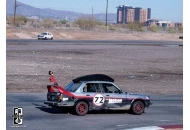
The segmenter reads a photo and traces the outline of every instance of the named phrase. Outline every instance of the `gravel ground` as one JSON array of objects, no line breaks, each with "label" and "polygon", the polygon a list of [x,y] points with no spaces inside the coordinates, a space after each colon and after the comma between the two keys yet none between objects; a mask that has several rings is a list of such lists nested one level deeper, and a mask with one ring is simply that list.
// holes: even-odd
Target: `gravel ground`
[{"label": "gravel ground", "polygon": [[183,94],[183,47],[179,47],[173,46],[174,47],[160,46],[140,46],[132,45],[134,46],[124,45],[68,45],[57,43],[29,44],[19,43],[21,44],[11,44],[7,43],[6,58],[6,88],[7,92],[47,92],[46,86],[49,82],[48,70],[52,70],[55,74],[56,79],[57,78],[59,85],[64,86],[70,82],[74,78],[78,76],[95,73],[101,73],[106,74],[115,79],[115,84],[127,91],[138,93],[153,93],[176,94]]}]

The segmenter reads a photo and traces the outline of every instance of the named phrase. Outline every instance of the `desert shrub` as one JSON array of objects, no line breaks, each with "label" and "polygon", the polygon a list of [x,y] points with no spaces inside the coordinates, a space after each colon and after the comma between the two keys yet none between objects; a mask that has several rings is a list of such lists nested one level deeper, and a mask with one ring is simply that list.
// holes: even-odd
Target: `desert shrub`
[{"label": "desert shrub", "polygon": [[7,16],[6,19],[6,23],[9,24],[13,24],[14,18],[11,16]]},{"label": "desert shrub", "polygon": [[40,20],[34,19],[29,19],[28,22],[30,27],[36,28],[40,28],[42,24]]},{"label": "desert shrub", "polygon": [[155,25],[151,26],[150,25],[148,29],[150,30],[148,31],[154,32],[158,32],[160,29],[160,27]]},{"label": "desert shrub", "polygon": [[93,20],[93,22],[95,25],[96,26],[100,26],[104,25],[104,22],[96,20]]},{"label": "desert shrub", "polygon": [[97,20],[93,20],[89,18],[80,18],[76,20],[75,19],[74,24],[78,25],[79,28],[85,30],[91,30],[95,27],[99,27],[103,25],[104,23]]},{"label": "desert shrub", "polygon": [[109,30],[114,31],[116,31],[116,27],[112,26],[109,26]]},{"label": "desert shrub", "polygon": [[54,27],[54,20],[50,19],[43,19],[43,27],[46,28],[50,28]]},{"label": "desert shrub", "polygon": [[120,24],[121,27],[125,29],[129,28],[128,27],[128,25],[126,24]]},{"label": "desert shrub", "polygon": [[99,27],[99,28],[103,30],[107,30],[108,28],[108,26],[103,25]]},{"label": "desert shrub", "polygon": [[69,22],[66,20],[60,20],[59,22],[62,24],[67,24]]},{"label": "desert shrub", "polygon": [[[18,27],[21,25],[25,25],[27,23],[28,19],[24,16],[16,16],[15,19],[15,26]],[[7,25],[8,24],[14,24],[14,16],[10,16],[6,18]]]},{"label": "desert shrub", "polygon": [[55,25],[59,24],[59,22],[55,20],[54,19],[53,24],[55,24]]},{"label": "desert shrub", "polygon": [[179,31],[175,28],[169,27],[168,30],[169,33],[177,33]]},{"label": "desert shrub", "polygon": [[77,19],[74,23],[78,25],[80,29],[87,30],[91,30],[94,26],[93,21],[89,19],[85,18],[79,18],[81,19]]},{"label": "desert shrub", "polygon": [[183,33],[183,26],[179,26],[181,27],[178,27],[178,31],[181,33]]},{"label": "desert shrub", "polygon": [[115,25],[111,25],[118,29],[122,29],[120,28],[124,29],[127,29],[127,24],[113,24]]},{"label": "desert shrub", "polygon": [[71,25],[70,24],[66,24],[66,27],[71,27]]},{"label": "desert shrub", "polygon": [[41,27],[41,23],[36,21],[36,22],[30,24],[30,26],[32,26],[34,28],[40,28]]},{"label": "desert shrub", "polygon": [[127,28],[131,31],[143,31],[143,23],[135,22],[131,23],[129,23],[127,24]]}]

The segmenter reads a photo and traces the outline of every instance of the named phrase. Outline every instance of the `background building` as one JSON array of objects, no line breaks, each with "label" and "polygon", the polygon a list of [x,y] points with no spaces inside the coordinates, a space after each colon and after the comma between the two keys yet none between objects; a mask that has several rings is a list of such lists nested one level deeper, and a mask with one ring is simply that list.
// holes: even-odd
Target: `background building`
[{"label": "background building", "polygon": [[143,9],[140,7],[133,8],[132,6],[122,5],[124,6],[118,6],[117,9],[117,23],[121,23],[126,24],[132,22],[139,22],[144,23],[149,19],[151,18],[151,10],[150,8],[146,9]]},{"label": "background building", "polygon": [[147,26],[159,26],[164,28],[168,28],[172,27],[173,28],[177,28],[181,26],[183,26],[183,24],[181,23],[174,23],[170,21],[167,21],[155,19],[148,19],[146,23]]}]

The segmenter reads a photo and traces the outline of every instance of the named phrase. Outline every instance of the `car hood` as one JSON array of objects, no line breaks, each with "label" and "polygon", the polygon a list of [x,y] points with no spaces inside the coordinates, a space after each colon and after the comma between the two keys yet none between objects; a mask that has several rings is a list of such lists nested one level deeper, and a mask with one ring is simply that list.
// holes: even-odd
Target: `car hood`
[{"label": "car hood", "polygon": [[126,92],[127,98],[134,99],[138,98],[141,99],[150,99],[150,96],[141,94],[127,93]]}]

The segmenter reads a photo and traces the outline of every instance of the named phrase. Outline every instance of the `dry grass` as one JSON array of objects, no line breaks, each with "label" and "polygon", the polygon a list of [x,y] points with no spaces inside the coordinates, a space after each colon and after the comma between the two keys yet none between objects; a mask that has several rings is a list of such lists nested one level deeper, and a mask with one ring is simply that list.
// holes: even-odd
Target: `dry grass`
[{"label": "dry grass", "polygon": [[7,27],[6,32],[6,37],[9,38],[27,38],[29,39],[34,38],[34,39],[38,37],[36,36],[42,32],[47,31],[54,33],[54,39],[73,39],[77,40],[81,39],[88,40],[158,40],[175,41],[179,41],[179,36],[181,36],[181,34],[175,33],[176,34],[167,33],[139,32],[127,32],[121,31],[103,30],[92,30],[66,29],[52,29],[34,28],[19,28]]}]

